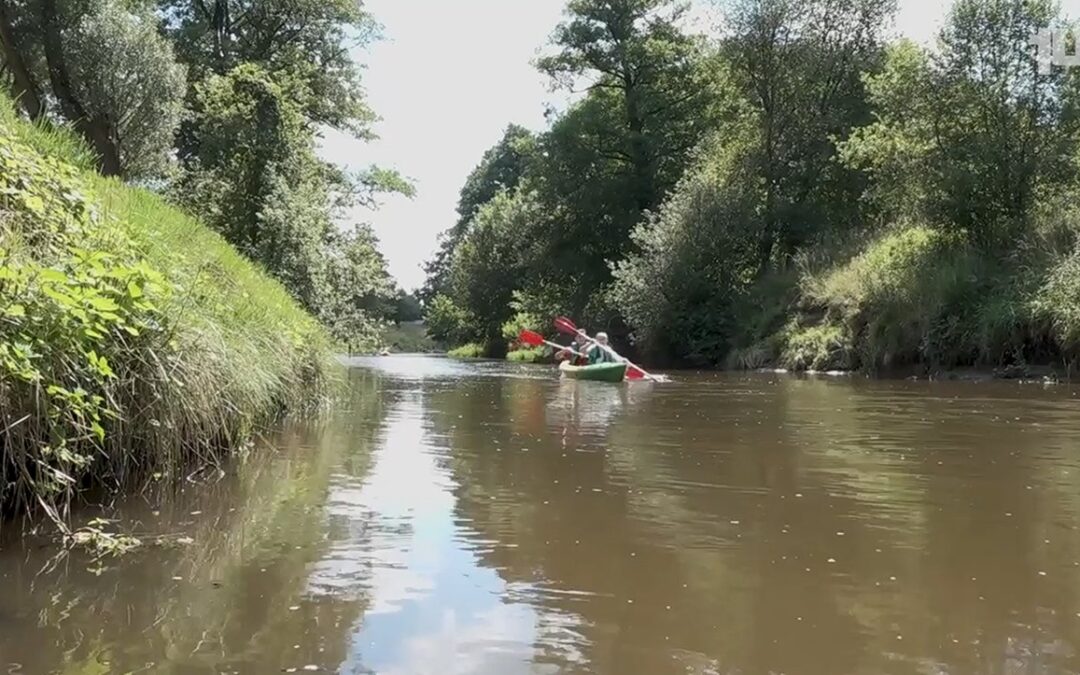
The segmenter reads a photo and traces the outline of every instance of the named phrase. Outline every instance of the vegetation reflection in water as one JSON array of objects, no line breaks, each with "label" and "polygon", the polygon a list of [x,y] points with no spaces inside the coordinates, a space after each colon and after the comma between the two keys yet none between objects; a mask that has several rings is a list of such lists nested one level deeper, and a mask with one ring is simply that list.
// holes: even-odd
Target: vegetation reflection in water
[{"label": "vegetation reflection in water", "polygon": [[24,673],[165,672],[275,672],[308,666],[331,672],[891,673],[1080,672],[1075,635],[1080,635],[1080,459],[1074,391],[1066,388],[687,375],[674,384],[619,386],[561,381],[541,367],[398,357],[355,361],[350,405],[323,425],[290,424],[269,441],[281,451],[259,451],[220,482],[120,505],[120,516],[156,531],[190,536],[187,547],[144,550],[91,571],[76,557],[38,576],[52,552],[15,541],[0,553],[0,581],[10,590],[0,601],[0,666]]}]

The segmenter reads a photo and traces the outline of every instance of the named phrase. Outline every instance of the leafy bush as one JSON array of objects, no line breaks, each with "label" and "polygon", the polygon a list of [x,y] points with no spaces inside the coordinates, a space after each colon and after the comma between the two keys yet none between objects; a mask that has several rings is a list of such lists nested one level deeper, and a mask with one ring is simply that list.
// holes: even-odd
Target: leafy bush
[{"label": "leafy bush", "polygon": [[507,360],[516,362],[535,363],[539,363],[547,361],[550,355],[550,350],[545,347],[511,350],[507,355]]},{"label": "leafy bush", "polygon": [[[934,363],[953,363],[976,358],[969,337],[957,334],[958,317],[969,311],[978,296],[981,260],[959,237],[923,226],[907,226],[890,232],[871,242],[862,253],[845,262],[817,272],[806,271],[800,285],[800,309],[804,318],[800,325],[787,328],[782,363],[793,368],[876,368],[922,361]],[[806,318],[820,317],[818,323]]]},{"label": "leafy bush", "polygon": [[639,252],[614,265],[614,284],[610,292],[611,301],[634,328],[634,335],[647,353],[679,355],[684,362],[696,365],[713,365],[723,361],[739,328],[733,317],[733,309],[754,285],[758,242],[752,228],[758,223],[742,175],[742,160],[734,149],[718,149],[686,177],[658,215],[636,228],[632,236]]},{"label": "leafy bush", "polygon": [[468,358],[481,358],[485,356],[485,349],[482,345],[475,343],[469,343],[448,351],[450,357],[463,359]]},{"label": "leafy bush", "polygon": [[138,372],[143,348],[162,343],[162,317],[156,305],[172,291],[160,273],[141,259],[132,241],[114,223],[102,217],[87,196],[87,189],[71,167],[42,158],[7,134],[0,139],[0,402],[3,445],[0,504],[29,501],[29,491],[45,504],[75,485],[105,439],[105,423],[121,419],[111,393],[111,381],[124,379],[129,386],[132,369]]}]

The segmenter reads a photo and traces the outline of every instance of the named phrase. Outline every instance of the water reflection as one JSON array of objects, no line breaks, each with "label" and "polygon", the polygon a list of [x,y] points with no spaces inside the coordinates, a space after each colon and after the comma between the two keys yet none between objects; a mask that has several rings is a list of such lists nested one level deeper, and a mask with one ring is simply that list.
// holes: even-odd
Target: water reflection
[{"label": "water reflection", "polygon": [[1073,389],[720,375],[682,376],[674,384],[621,386],[560,380],[549,368],[397,357],[353,360],[351,397],[342,412],[319,426],[292,423],[268,439],[277,451],[256,453],[219,483],[124,503],[121,516],[141,521],[145,530],[190,535],[192,546],[142,552],[102,570],[77,557],[36,577],[51,553],[27,539],[0,554],[0,672],[264,673],[309,667],[340,673],[926,673],[1080,673],[1080,419]]}]

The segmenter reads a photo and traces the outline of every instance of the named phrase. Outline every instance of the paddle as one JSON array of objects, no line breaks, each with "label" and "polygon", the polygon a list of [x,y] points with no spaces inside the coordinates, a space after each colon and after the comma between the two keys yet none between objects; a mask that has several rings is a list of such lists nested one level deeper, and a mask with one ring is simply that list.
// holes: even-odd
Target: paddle
[{"label": "paddle", "polygon": [[519,339],[524,343],[534,347],[549,346],[559,351],[565,351],[582,358],[584,355],[556,343],[545,340],[540,334],[527,330],[522,330],[519,334]]},{"label": "paddle", "polygon": [[[628,364],[627,378],[632,380],[646,378],[657,382],[662,381],[657,377],[652,375],[640,367],[621,356],[611,348],[605,345],[599,343],[585,335],[588,340],[593,343],[598,344],[614,357]],[[565,317],[559,317],[555,319],[555,326],[561,332],[568,334],[577,336],[581,335],[576,325],[569,319]]]}]

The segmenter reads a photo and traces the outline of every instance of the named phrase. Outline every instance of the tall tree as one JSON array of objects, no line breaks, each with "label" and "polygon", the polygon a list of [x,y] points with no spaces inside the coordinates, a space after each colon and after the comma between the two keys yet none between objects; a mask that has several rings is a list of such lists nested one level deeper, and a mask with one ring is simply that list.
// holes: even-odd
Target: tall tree
[{"label": "tall tree", "polygon": [[3,42],[4,61],[12,73],[11,90],[30,117],[40,118],[52,113],[65,119],[84,137],[98,157],[101,173],[136,178],[159,173],[179,122],[184,88],[183,68],[177,63],[172,48],[157,31],[158,21],[146,2],[117,0],[94,2],[87,0],[5,0],[0,7],[0,38]]},{"label": "tall tree", "polygon": [[698,142],[711,100],[701,64],[702,43],[679,29],[689,5],[673,0],[570,0],[567,9],[568,19],[557,27],[552,41],[558,52],[540,59],[537,66],[559,85],[572,90],[582,87],[595,94],[609,94],[618,116],[608,130],[589,139],[591,151],[627,166],[632,177],[632,201],[638,211],[654,208],[682,173],[686,153]]},{"label": "tall tree", "polygon": [[32,120],[37,120],[42,118],[46,110],[39,87],[32,73],[26,58],[20,51],[18,36],[26,34],[17,23],[18,15],[11,0],[0,0],[0,48],[2,48],[2,62],[11,75],[11,88],[14,98]]},{"label": "tall tree", "polygon": [[1028,41],[1036,30],[1051,26],[1056,12],[1051,2],[1040,0],[957,0],[940,35],[940,50],[933,55],[906,41],[892,46],[885,70],[868,81],[876,116],[843,146],[845,160],[852,166],[868,170],[874,179],[870,196],[886,218],[915,217],[969,232],[982,245],[995,248],[1014,237],[1030,215],[1040,190],[1051,190],[1071,179],[1080,124],[1076,83],[1062,68],[1040,75]]},{"label": "tall tree", "polygon": [[762,182],[764,220],[759,239],[759,270],[766,271],[777,252],[782,262],[788,260],[797,248],[829,223],[834,227],[852,226],[858,213],[846,205],[855,204],[862,188],[859,175],[832,162],[836,138],[844,139],[852,128],[868,121],[870,112],[862,81],[863,73],[877,69],[883,47],[883,33],[895,9],[895,0],[735,0],[728,9],[730,31],[723,48],[745,99],[750,103],[758,131],[754,158]]},{"label": "tall tree", "polygon": [[520,126],[511,124],[505,130],[503,136],[497,144],[485,152],[480,162],[469,175],[461,191],[457,208],[458,221],[440,236],[440,246],[434,258],[425,265],[427,277],[424,287],[419,291],[419,297],[426,302],[432,300],[437,294],[448,290],[450,267],[454,251],[467,233],[471,222],[479,209],[502,192],[514,192],[525,175],[531,160],[536,151],[536,137],[531,131]]},{"label": "tall tree", "polygon": [[350,48],[366,43],[374,33],[374,24],[357,0],[158,0],[166,20],[166,30],[175,43],[182,62],[189,65],[193,81],[201,81],[212,73],[222,75],[243,63],[254,63],[275,76],[285,76],[304,82],[309,94],[304,99],[306,116],[314,122],[348,131],[360,137],[367,137],[375,117],[366,104],[360,81],[359,66],[351,59]]}]

